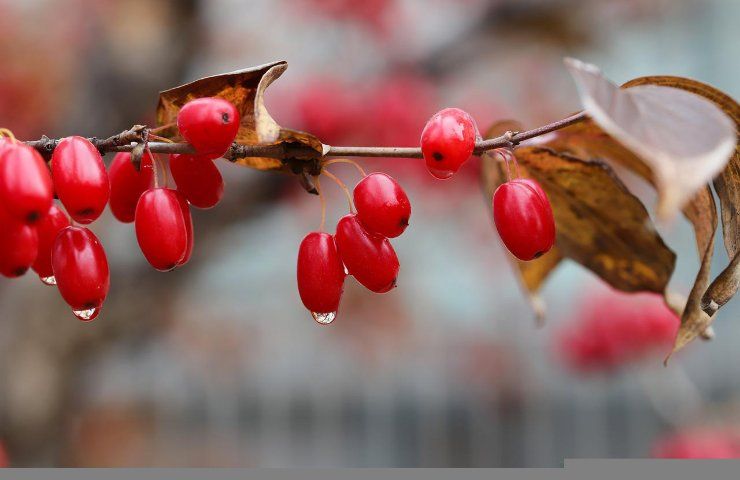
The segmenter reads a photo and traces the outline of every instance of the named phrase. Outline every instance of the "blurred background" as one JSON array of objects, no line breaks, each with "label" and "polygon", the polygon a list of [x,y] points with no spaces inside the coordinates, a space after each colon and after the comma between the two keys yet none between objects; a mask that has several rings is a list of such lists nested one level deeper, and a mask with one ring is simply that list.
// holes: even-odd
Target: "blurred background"
[{"label": "blurred background", "polygon": [[[666,341],[659,339],[643,352],[633,321],[647,310],[666,329],[676,328],[655,298],[615,294],[581,266],[566,261],[546,284],[547,323],[539,329],[491,224],[490,206],[478,186],[478,158],[450,181],[435,182],[418,160],[364,159],[368,171],[383,170],[397,178],[412,199],[411,228],[394,242],[402,266],[397,289],[381,296],[367,292],[349,277],[337,321],[323,328],[302,307],[295,284],[295,261],[301,237],[319,226],[319,198],[305,194],[294,177],[253,171],[220,161],[227,188],[223,201],[212,211],[194,211],[197,244],[190,264],[166,275],[152,270],[139,251],[132,226],[119,224],[108,212],[92,226],[106,248],[111,265],[112,289],[101,316],[89,325],[76,320],[53,288],[43,286],[32,272],[17,280],[0,279],[0,415],[1,463],[28,466],[559,466],[565,457],[740,456],[735,426],[740,402],[740,302],[737,298],[717,315],[715,341],[695,343],[663,367]],[[292,0],[91,1],[0,0],[0,123],[23,139],[74,134],[105,137],[137,123],[152,123],[158,91],[204,76],[282,59],[289,61],[288,72],[267,91],[268,107],[281,125],[311,131],[328,144],[416,145],[424,122],[441,107],[458,106],[471,112],[482,130],[497,119],[515,117],[531,128],[579,110],[575,89],[561,63],[567,54],[599,65],[617,84],[641,75],[668,74],[694,77],[740,98],[738,48],[740,4],[737,0]],[[686,295],[699,265],[691,227],[682,219],[658,227],[679,258],[671,289]],[[329,226],[347,211],[339,189],[327,182]],[[360,178],[349,165],[335,165],[332,170],[352,186]],[[655,199],[644,184],[626,179],[651,208]],[[714,273],[728,262],[721,241],[717,240]]]}]

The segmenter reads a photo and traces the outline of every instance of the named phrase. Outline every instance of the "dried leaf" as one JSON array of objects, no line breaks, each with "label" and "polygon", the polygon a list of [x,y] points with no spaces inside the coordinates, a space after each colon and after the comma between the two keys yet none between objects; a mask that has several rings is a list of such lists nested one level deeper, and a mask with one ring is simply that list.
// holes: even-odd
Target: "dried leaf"
[{"label": "dried leaf", "polygon": [[[520,176],[533,178],[541,184],[552,204],[557,228],[556,251],[550,259],[545,257],[526,264],[518,263],[524,286],[534,295],[546,276],[559,262],[560,256],[571,258],[595,273],[615,288],[625,291],[649,291],[663,293],[673,271],[676,256],[665,244],[654,228],[646,210],[640,201],[628,191],[607,165],[599,161],[587,161],[543,147],[530,146],[516,148],[515,153],[520,165]],[[489,200],[497,186],[505,180],[505,168],[491,153],[483,155],[483,176]]]},{"label": "dried leaf", "polygon": [[[733,297],[740,287],[740,214],[740,140],[736,142],[734,154],[725,169],[715,178],[713,183],[719,199],[723,229],[724,244],[731,261],[706,290],[701,301],[702,307],[708,315],[712,315],[723,305]],[[671,76],[651,76],[638,78],[626,83],[624,87],[631,87],[649,84],[673,87],[688,91],[705,98],[724,111],[734,121],[736,138],[740,139],[740,105],[728,95],[711,86],[694,80]]]},{"label": "dried leaf", "polygon": [[[699,334],[705,337],[711,329],[711,315],[734,295],[740,282],[736,249],[738,244],[738,206],[740,202],[740,157],[736,146],[735,153],[726,168],[714,181],[721,203],[725,245],[733,261],[709,286],[709,270],[713,254],[713,241],[718,222],[715,203],[710,188],[705,185],[682,210],[694,227],[701,265],[688,301],[682,312],[682,327],[678,335],[674,351],[683,347]],[[653,173],[648,165],[602,130],[595,122],[589,120],[559,131],[547,138],[545,144],[559,151],[571,152],[584,158],[599,158],[625,166],[655,185]],[[728,96],[708,85],[687,78],[659,76],[639,78],[626,83],[621,87],[630,89],[639,86],[653,84],[685,90],[704,97],[713,102],[733,119],[737,126],[740,115],[738,104]]]},{"label": "dried leaf", "polygon": [[[264,104],[264,93],[268,86],[287,69],[287,62],[280,61],[233,72],[204,78],[160,93],[157,111],[157,125],[166,127],[158,134],[177,141],[182,141],[176,126],[177,114],[183,105],[193,99],[203,97],[218,97],[226,99],[236,106],[240,115],[240,127],[235,142],[247,145],[275,145],[282,144],[303,146],[307,152],[314,151],[319,158],[323,152],[323,146],[317,138],[309,134],[283,128],[271,117]],[[288,170],[281,159],[262,157],[237,158],[236,163],[260,170]]]},{"label": "dried leaf", "polygon": [[711,102],[699,96],[677,88],[649,84],[634,86],[628,89],[621,89],[604,77],[595,66],[572,59],[566,59],[566,64],[576,82],[584,108],[589,115],[603,130],[640,157],[651,170],[659,195],[658,214],[664,218],[670,218],[688,202],[696,192],[724,169],[736,145],[736,134],[732,120]]}]

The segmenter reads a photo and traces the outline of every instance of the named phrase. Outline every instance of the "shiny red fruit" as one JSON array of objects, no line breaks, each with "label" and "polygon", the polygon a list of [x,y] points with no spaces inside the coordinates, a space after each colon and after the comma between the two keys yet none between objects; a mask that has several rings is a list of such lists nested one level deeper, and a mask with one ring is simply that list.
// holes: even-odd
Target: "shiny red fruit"
[{"label": "shiny red fruit", "polygon": [[7,213],[4,206],[0,206],[0,274],[10,278],[22,276],[32,265],[38,255],[38,236],[35,226],[30,226]]},{"label": "shiny red fruit", "polygon": [[[61,230],[55,240],[52,250],[52,266],[58,289],[66,302],[74,311],[95,310],[100,309],[108,293],[110,283],[109,268],[105,252],[102,245],[94,233],[84,227],[70,226]],[[93,314],[89,319],[95,318]]]},{"label": "shiny red fruit", "polygon": [[109,200],[110,188],[108,176],[99,151],[87,139],[77,136],[73,136],[62,139],[54,150],[51,162],[53,180],[57,195],[71,217],[79,223],[88,224],[92,222],[100,216]]},{"label": "shiny red fruit", "polygon": [[8,213],[21,221],[31,224],[35,223],[43,217],[51,206],[54,193],[50,171],[40,154],[33,148],[18,142],[6,141],[0,152],[0,204],[4,205]]},{"label": "shiny red fruit", "polygon": [[551,206],[541,187],[532,184],[533,180],[516,179],[500,185],[495,192],[493,198],[493,210],[495,225],[504,244],[511,253],[520,260],[528,261],[539,257],[551,249],[555,241],[555,224]]},{"label": "shiny red fruit", "polygon": [[185,104],[178,113],[177,124],[180,132],[184,139],[194,147],[198,153],[212,159],[220,157],[228,150],[235,138],[239,128],[240,118],[236,107],[231,103],[223,99],[212,97],[194,99]]},{"label": "shiny red fruit", "polygon": [[433,176],[440,179],[450,178],[471,156],[475,147],[475,143],[478,133],[474,120],[467,112],[456,108],[447,108],[436,113],[426,124],[422,132],[421,141],[421,148],[428,169]]},{"label": "shiny red fruit", "polygon": [[313,313],[332,313],[337,311],[343,290],[344,281],[346,274],[338,254],[334,239],[330,234],[322,232],[312,232],[304,237],[299,248],[297,264],[297,280],[299,293],[304,306]]},{"label": "shiny red fruit", "polygon": [[363,227],[356,214],[348,214],[341,218],[337,225],[335,238],[338,251],[341,259],[350,274],[354,276],[363,286],[376,293],[384,293],[395,287],[399,268],[399,262],[395,252],[389,240],[385,237],[370,233]]},{"label": "shiny red fruit", "polygon": [[69,219],[66,213],[56,205],[52,205],[47,214],[40,220],[36,226],[38,237],[38,255],[32,267],[35,272],[42,278],[53,277],[52,258],[52,252],[53,246],[59,231],[70,225]]},{"label": "shiny red fruit", "polygon": [[135,226],[138,243],[145,257],[154,268],[161,271],[169,271],[181,264],[186,258],[192,237],[189,233],[189,226],[191,221],[189,209],[185,210],[182,205],[184,199],[177,191],[166,188],[154,188],[147,191],[140,197],[135,214]]},{"label": "shiny red fruit", "polygon": [[136,206],[141,195],[153,186],[154,170],[152,155],[147,152],[142,157],[139,171],[137,171],[132,162],[130,153],[123,152],[116,154],[109,168],[110,190],[110,208],[115,218],[124,223],[134,222]]},{"label": "shiny red fruit", "polygon": [[353,193],[354,201],[357,211],[357,215],[364,226],[369,232],[383,236],[393,238],[401,235],[408,225],[411,212],[411,206],[407,195],[398,183],[389,175],[382,173],[372,173],[363,178],[356,186]]},{"label": "shiny red fruit", "polygon": [[205,209],[214,207],[222,198],[224,187],[222,176],[213,161],[205,157],[181,154],[170,155],[170,170],[177,185],[177,189],[188,201],[192,205],[198,208]]}]

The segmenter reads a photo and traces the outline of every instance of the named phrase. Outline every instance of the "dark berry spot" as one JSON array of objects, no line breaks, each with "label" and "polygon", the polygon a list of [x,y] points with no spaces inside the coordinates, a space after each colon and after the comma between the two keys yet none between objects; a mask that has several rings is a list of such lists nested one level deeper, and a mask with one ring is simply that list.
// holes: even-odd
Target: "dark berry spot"
[{"label": "dark berry spot", "polygon": [[397,277],[395,277],[392,282],[389,290],[397,287]]},{"label": "dark berry spot", "polygon": [[534,256],[533,258],[536,259],[542,256],[546,252],[542,251],[538,251]]},{"label": "dark berry spot", "polygon": [[41,216],[39,212],[31,212],[26,216],[27,223],[31,224],[35,223],[39,220]]},{"label": "dark berry spot", "polygon": [[222,113],[222,120],[224,124],[228,124],[230,120],[230,117],[228,113],[227,112],[223,112],[225,113]]},{"label": "dark berry spot", "polygon": [[89,301],[84,304],[82,310],[88,310],[96,308],[97,303],[93,301]]},{"label": "dark berry spot", "polygon": [[28,271],[28,267],[22,266],[21,267],[17,267],[13,272],[14,276],[19,277],[23,275]]},{"label": "dark berry spot", "polygon": [[409,224],[409,218],[407,217],[403,217],[405,218],[401,218],[399,224],[402,227],[407,227]]},{"label": "dark berry spot", "polygon": [[432,156],[433,156],[434,160],[438,161],[442,161],[444,158],[444,156],[439,152],[434,152]]},{"label": "dark berry spot", "polygon": [[93,208],[87,208],[85,209],[79,210],[77,213],[77,215],[83,217],[87,217],[93,215],[95,212]]}]

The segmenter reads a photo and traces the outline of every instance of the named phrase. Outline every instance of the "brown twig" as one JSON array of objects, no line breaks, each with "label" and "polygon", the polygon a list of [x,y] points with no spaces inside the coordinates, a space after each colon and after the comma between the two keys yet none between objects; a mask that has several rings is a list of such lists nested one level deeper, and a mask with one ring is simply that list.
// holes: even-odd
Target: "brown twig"
[{"label": "brown twig", "polygon": [[[234,143],[223,157],[232,160],[249,157],[263,157],[287,160],[293,159],[304,160],[316,159],[323,156],[310,147],[299,143],[284,143],[272,145],[247,145]],[[514,146],[523,141],[561,129],[584,120],[586,116],[583,111],[558,121],[531,130],[520,132],[513,132],[491,139],[477,141],[473,154],[478,155],[497,148]],[[325,146],[323,157],[376,157],[423,158],[421,149],[417,147],[375,147],[353,146]],[[111,152],[130,152],[142,141],[148,129],[138,124],[131,129],[105,139],[88,138],[102,153]],[[150,152],[167,154],[176,153],[192,154],[196,152],[191,145],[184,143],[148,142]],[[52,153],[59,141],[45,136],[38,140],[24,142],[47,156]]]}]

